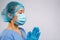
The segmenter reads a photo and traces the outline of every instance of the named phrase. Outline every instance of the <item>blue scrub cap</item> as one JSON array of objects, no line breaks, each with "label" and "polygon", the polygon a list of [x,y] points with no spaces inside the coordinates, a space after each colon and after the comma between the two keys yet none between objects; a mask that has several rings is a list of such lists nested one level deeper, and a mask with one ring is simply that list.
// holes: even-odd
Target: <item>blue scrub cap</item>
[{"label": "blue scrub cap", "polygon": [[[15,14],[19,9],[23,8],[24,9],[23,3],[22,5],[21,3],[14,1],[10,2],[9,2],[6,7],[7,8],[3,9],[2,14],[2,18],[3,16],[6,20],[6,22],[10,22],[13,18]],[[11,16],[10,18],[8,15],[9,13]]]}]

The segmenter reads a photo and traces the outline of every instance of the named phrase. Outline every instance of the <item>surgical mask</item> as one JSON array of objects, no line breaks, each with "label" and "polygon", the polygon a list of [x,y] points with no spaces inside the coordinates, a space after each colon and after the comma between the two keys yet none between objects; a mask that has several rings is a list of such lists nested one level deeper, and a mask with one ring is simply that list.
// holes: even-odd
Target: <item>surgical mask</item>
[{"label": "surgical mask", "polygon": [[24,25],[26,21],[26,17],[23,13],[21,14],[16,14],[17,20],[16,19],[15,24],[19,26],[20,25]]}]

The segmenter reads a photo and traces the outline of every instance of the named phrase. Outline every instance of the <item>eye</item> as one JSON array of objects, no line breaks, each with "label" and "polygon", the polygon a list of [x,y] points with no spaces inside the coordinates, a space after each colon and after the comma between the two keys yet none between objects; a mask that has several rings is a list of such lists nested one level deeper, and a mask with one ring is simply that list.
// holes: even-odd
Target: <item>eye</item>
[{"label": "eye", "polygon": [[24,10],[22,9],[21,8],[18,12],[18,14],[20,14],[24,13]]},{"label": "eye", "polygon": [[19,10],[22,12],[24,10]]},{"label": "eye", "polygon": [[20,10],[20,12],[23,12],[23,10]]},{"label": "eye", "polygon": [[19,13],[21,14],[25,11],[22,10],[20,10]]}]

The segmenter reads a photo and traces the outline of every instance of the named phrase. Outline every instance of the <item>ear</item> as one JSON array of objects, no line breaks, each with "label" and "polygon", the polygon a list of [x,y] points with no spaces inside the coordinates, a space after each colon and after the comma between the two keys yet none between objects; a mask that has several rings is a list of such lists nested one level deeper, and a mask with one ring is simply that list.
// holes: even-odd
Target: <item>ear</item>
[{"label": "ear", "polygon": [[12,18],[12,14],[9,13],[7,14],[9,18]]},{"label": "ear", "polygon": [[17,19],[17,17],[15,15],[12,20],[14,23]]}]

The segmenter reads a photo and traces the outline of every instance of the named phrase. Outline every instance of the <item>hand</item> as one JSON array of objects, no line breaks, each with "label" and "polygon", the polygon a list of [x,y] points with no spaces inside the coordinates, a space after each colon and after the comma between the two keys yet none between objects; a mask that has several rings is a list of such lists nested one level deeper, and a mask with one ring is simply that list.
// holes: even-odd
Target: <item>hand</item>
[{"label": "hand", "polygon": [[41,33],[42,32],[38,32],[40,31],[38,27],[36,27],[31,31],[33,32],[30,31],[29,33],[28,31],[27,40],[38,40]]}]

